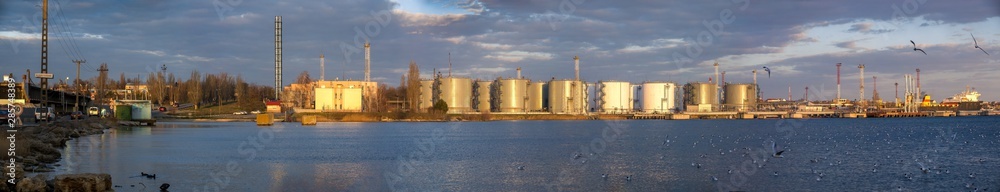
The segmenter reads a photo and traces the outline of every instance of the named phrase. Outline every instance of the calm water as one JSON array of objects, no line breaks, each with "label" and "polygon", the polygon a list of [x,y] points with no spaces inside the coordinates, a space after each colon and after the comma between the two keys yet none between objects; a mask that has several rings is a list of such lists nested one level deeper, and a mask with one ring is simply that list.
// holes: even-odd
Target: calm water
[{"label": "calm water", "polygon": [[[292,123],[260,128],[251,123],[162,123],[152,128],[121,128],[104,134],[85,137],[68,142],[58,173],[100,172],[112,174],[117,191],[138,191],[144,184],[150,191],[166,181],[174,191],[358,191],[537,191],[556,190],[579,191],[699,191],[722,190],[773,191],[943,191],[1000,190],[1000,117],[963,117],[955,118],[869,119],[622,121],[517,121],[438,123],[321,123],[317,126],[302,126]],[[770,157],[771,141],[784,151],[783,158]],[[158,174],[156,180],[135,177],[141,172]]]}]

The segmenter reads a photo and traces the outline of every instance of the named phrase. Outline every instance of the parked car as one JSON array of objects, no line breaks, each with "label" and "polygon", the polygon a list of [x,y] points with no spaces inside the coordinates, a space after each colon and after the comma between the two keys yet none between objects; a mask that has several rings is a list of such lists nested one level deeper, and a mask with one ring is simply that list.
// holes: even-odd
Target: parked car
[{"label": "parked car", "polygon": [[259,114],[262,112],[259,110],[255,110],[250,112],[253,114]]},{"label": "parked car", "polygon": [[51,107],[41,107],[39,108],[35,108],[34,113],[35,111],[35,123],[37,123],[41,121],[49,121],[55,117],[53,113],[51,112],[53,111]]},{"label": "parked car", "polygon": [[84,113],[80,111],[73,111],[70,116],[72,120],[73,119],[78,120],[80,119],[83,119],[84,117]]},{"label": "parked car", "polygon": [[100,114],[100,109],[97,107],[89,107],[87,111],[87,115],[90,116],[99,116]]},{"label": "parked car", "polygon": [[245,111],[236,111],[238,112],[234,112],[233,115],[245,115],[248,113]]}]

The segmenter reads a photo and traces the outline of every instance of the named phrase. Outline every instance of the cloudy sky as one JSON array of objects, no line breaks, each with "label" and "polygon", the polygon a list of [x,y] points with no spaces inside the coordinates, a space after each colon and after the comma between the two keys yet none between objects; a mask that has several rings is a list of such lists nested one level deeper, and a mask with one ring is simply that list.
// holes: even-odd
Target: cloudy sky
[{"label": "cloudy sky", "polygon": [[[257,84],[273,85],[274,16],[283,16],[284,83],[292,82],[297,74],[307,70],[315,79],[320,76],[319,55],[326,56],[326,78],[363,79],[363,53],[359,43],[372,42],[372,79],[396,86],[411,60],[417,63],[426,79],[434,68],[447,72],[449,53],[453,64],[452,74],[485,79],[514,76],[516,67],[521,67],[525,76],[535,80],[573,78],[573,55],[581,57],[581,77],[588,81],[606,80],[683,82],[706,81],[713,75],[712,63],[718,62],[728,82],[752,82],[752,70],[768,66],[771,76],[759,69],[758,78],[765,98],[786,98],[789,86],[795,99],[800,98],[809,86],[811,99],[836,97],[836,63],[842,63],[843,98],[857,99],[859,80],[857,65],[866,64],[866,96],[871,98],[872,76],[877,76],[881,96],[889,101],[894,96],[893,83],[903,83],[903,76],[920,67],[922,88],[939,101],[971,86],[983,94],[985,100],[1000,101],[1000,2],[993,0],[946,1],[937,0],[839,1],[683,1],[642,0],[632,1],[560,0],[349,0],[327,1],[179,0],[168,1],[52,0],[50,4],[50,71],[60,78],[76,75],[71,59],[86,59],[84,78],[95,76],[98,64],[107,62],[114,78],[121,72],[131,77],[157,70],[161,64],[184,79],[192,71],[239,74]],[[0,72],[22,74],[28,69],[37,72],[40,55],[40,0],[4,0],[0,6]],[[992,57],[974,48],[971,33]],[[914,52],[910,40],[928,53]]]}]

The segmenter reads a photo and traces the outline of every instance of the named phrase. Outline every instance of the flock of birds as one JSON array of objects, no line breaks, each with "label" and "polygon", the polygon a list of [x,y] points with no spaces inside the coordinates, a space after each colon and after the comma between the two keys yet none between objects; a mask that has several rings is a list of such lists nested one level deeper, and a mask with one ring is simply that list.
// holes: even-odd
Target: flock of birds
[{"label": "flock of birds", "polygon": [[[970,37],[971,36],[974,43],[974,48],[981,50],[984,54],[989,55],[991,55],[986,51],[982,48],[982,47],[978,45],[978,41],[975,39],[974,35],[970,33]],[[910,41],[913,46],[913,51],[918,51],[926,55],[927,55],[926,51],[920,48],[917,48],[917,47],[916,43],[912,40],[910,40]],[[763,69],[767,72],[768,76],[769,79],[770,77],[771,71],[768,67],[764,66]]]},{"label": "flock of birds", "polygon": [[[768,140],[766,135],[745,134],[735,137],[720,135],[702,135],[690,145],[697,151],[703,151],[710,146],[712,151],[718,150],[717,154],[705,153],[695,154],[695,161],[690,164],[692,168],[707,175],[710,183],[728,182],[719,178],[731,178],[732,174],[743,174],[739,170],[720,168],[719,162],[729,162],[726,158],[732,158],[746,160],[751,159],[758,173],[763,172],[788,181],[799,179],[804,175],[811,175],[817,183],[832,177],[837,178],[844,176],[863,180],[862,175],[884,177],[877,182],[897,182],[889,185],[894,190],[905,191],[904,187],[914,187],[924,183],[947,178],[946,182],[961,182],[968,191],[989,191],[997,184],[988,182],[983,186],[975,184],[984,181],[976,176],[981,169],[950,170],[956,166],[981,165],[990,165],[987,159],[978,156],[968,163],[956,163],[952,154],[970,150],[999,145],[1000,141],[991,141],[988,137],[1000,137],[1000,134],[992,135],[974,132],[976,129],[967,129],[979,138],[961,138],[950,130],[946,133],[941,133],[931,138],[925,138],[929,132],[898,127],[845,134],[833,134],[837,132],[823,132],[817,133],[813,130],[804,130],[810,132],[799,136],[805,139],[786,140],[781,142],[789,146],[801,146],[806,150],[816,150],[793,153],[774,140]],[[761,148],[769,157],[763,158],[749,157],[762,152],[749,147],[725,149],[728,144],[752,143],[756,141],[770,142]],[[689,149],[679,149],[671,144],[677,142],[677,136],[667,136],[658,149],[665,150],[693,151]],[[636,179],[635,175],[618,173],[621,182],[630,183]],[[600,173],[600,179],[606,181],[611,180],[612,174]],[[969,143],[973,139],[990,140],[985,143]],[[683,177],[691,177],[690,173],[671,171],[676,174],[681,173]],[[663,162],[673,161],[663,155],[658,158]],[[579,159],[583,154],[574,153],[571,159]],[[783,177],[778,171],[786,171],[790,176]],[[722,176],[708,173],[724,173],[731,176]],[[837,184],[828,182],[820,185],[833,186]],[[885,151],[896,151],[901,153],[881,153]],[[910,162],[906,156],[913,154],[913,158]],[[524,166],[517,166],[517,170],[524,170]],[[894,164],[897,166],[884,166],[887,164]],[[685,159],[682,154],[678,159]],[[883,160],[879,155],[885,155]],[[785,156],[795,154],[789,158]],[[767,166],[769,160],[772,165]],[[753,184],[745,186],[757,186]]]}]

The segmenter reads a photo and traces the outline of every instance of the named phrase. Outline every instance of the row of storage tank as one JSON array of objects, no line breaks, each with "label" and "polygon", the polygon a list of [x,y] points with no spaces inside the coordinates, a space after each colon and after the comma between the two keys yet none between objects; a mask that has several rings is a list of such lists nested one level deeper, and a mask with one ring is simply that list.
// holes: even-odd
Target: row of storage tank
[{"label": "row of storage tank", "polygon": [[[672,82],[646,82],[636,85],[622,81],[600,81],[592,85],[576,80],[553,80],[545,82],[514,78],[501,78],[491,81],[474,80],[462,77],[442,77],[431,80],[422,80],[420,90],[421,94],[419,108],[424,109],[432,108],[434,101],[443,100],[448,104],[448,113],[483,112],[546,112],[562,114],[580,114],[589,112],[612,113],[671,113],[679,110],[676,95],[678,87]],[[748,84],[725,84],[725,105],[719,105],[717,91],[714,84],[696,82],[687,84],[683,87],[684,91],[683,98],[687,107],[712,106],[716,109],[723,106],[747,106],[757,101],[756,85]],[[593,104],[588,102],[591,94],[595,95]]]}]

